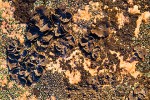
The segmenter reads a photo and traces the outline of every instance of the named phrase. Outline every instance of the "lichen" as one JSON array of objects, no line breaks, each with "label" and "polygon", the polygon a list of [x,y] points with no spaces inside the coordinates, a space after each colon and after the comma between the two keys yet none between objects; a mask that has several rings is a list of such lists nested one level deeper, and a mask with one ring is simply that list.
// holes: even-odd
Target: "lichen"
[{"label": "lichen", "polygon": [[137,65],[137,70],[141,71],[143,73],[147,76],[149,76],[150,72],[150,52],[149,48],[150,40],[150,33],[149,35],[150,31],[149,32],[150,28],[150,24],[142,24],[140,28],[140,30],[141,30],[139,34],[139,38],[134,39],[134,45],[141,45],[139,46],[144,47],[146,54],[142,62],[142,59]]},{"label": "lichen", "polygon": [[[149,0],[143,0],[145,1],[137,0],[91,0],[46,0],[33,0],[29,3],[23,1],[31,1],[29,0],[12,0],[8,3],[11,0],[0,0],[0,9],[1,7],[1,1],[5,4],[3,7],[6,7],[9,14],[5,13],[0,18],[0,25],[2,25],[0,31],[0,89],[0,99],[4,100],[7,99],[31,99],[38,100],[53,99],[68,100],[66,99],[75,100],[83,100],[81,99],[90,100],[111,100],[134,99],[149,100],[150,96],[149,85],[149,80],[150,74],[149,70],[150,66],[149,62],[150,56],[149,46],[150,42],[150,29],[149,18],[144,15],[149,16]],[[80,40],[88,34],[91,29],[93,34],[97,34],[102,38],[94,43],[100,46],[100,51],[98,54],[98,60],[91,60],[89,55],[85,57],[84,53],[80,51],[76,53],[79,48],[74,49],[66,55],[58,59],[54,57],[49,57],[49,59],[46,71],[41,78],[40,81],[33,85],[29,88],[27,87],[25,88],[17,84],[13,81],[10,81],[8,74],[8,70],[4,61],[5,59],[5,47],[8,43],[8,35],[14,38],[19,37],[24,34],[24,30],[26,26],[22,26],[23,31],[19,31],[11,27],[11,25],[19,28],[21,23],[28,21],[34,11],[36,6],[44,6],[49,10],[47,14],[52,11],[52,9],[60,8],[69,11],[75,17],[74,21],[65,26],[65,29],[71,33],[76,40],[76,47]],[[15,18],[11,17],[10,19],[8,16],[15,13],[9,10],[9,6],[11,8],[16,7],[15,14]],[[73,82],[73,78],[80,78],[77,80]],[[85,14],[90,16],[83,17]],[[0,16],[4,11],[2,9]],[[2,17],[6,15],[7,18]],[[105,31],[107,35],[103,34]],[[26,13],[22,13],[23,10]],[[11,36],[11,32],[14,31]]]}]

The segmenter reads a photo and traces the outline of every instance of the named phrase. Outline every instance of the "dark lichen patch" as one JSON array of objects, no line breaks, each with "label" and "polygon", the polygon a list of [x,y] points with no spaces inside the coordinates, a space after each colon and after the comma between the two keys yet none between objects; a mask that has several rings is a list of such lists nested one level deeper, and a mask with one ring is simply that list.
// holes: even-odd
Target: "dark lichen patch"
[{"label": "dark lichen patch", "polygon": [[[45,9],[44,7],[40,7],[35,10],[35,12],[31,19],[27,22],[26,33],[24,36],[25,40],[24,44],[21,44],[20,41],[16,40],[10,40],[6,50],[7,59],[6,57],[8,69],[10,73],[11,77],[11,79],[15,80],[20,84],[24,86],[31,86],[32,84],[33,83],[38,82],[43,73],[44,73],[47,60],[45,59],[48,59],[45,53],[46,52],[52,52],[56,58],[61,57],[62,57],[68,54],[69,50],[73,49],[75,41],[73,36],[66,31],[63,27],[63,25],[68,23],[71,20],[72,16],[69,12],[66,12],[60,9],[57,9],[53,12],[49,16],[45,14]],[[50,50],[52,51],[47,51]]]},{"label": "dark lichen patch", "polygon": [[40,92],[37,88],[33,88],[32,90],[33,96],[34,94],[37,98],[40,94]]},{"label": "dark lichen patch", "polygon": [[26,23],[28,20],[29,22],[29,20],[31,16],[32,15],[31,10],[33,10],[34,6],[34,2],[37,0],[27,0],[29,1],[23,0],[13,0],[13,3],[15,7],[14,18],[22,23]]},{"label": "dark lichen patch", "polygon": [[[20,49],[22,48],[22,45],[18,42],[20,41],[13,40],[13,42],[12,40],[7,48],[6,52],[7,58],[6,57],[7,61],[7,64],[8,70],[11,74],[10,75],[12,80],[15,80],[24,86],[26,85],[29,86],[34,82],[38,81],[41,75],[39,74],[43,73],[44,69],[44,68],[41,62],[43,62],[44,56],[40,55],[33,51],[33,53],[31,50],[30,54],[28,51],[24,50]],[[38,60],[35,63],[35,60],[31,58],[33,58],[36,57],[34,58]],[[31,59],[26,56],[29,55],[30,55]],[[26,53],[24,53],[24,51],[28,52]],[[38,64],[37,65],[37,66],[34,65]],[[40,65],[39,63],[40,61]]]},{"label": "dark lichen patch", "polygon": [[113,24],[112,25],[114,18],[115,20],[114,15],[109,14],[109,17],[112,18],[112,21],[110,18],[109,25],[110,23],[110,27],[114,28],[116,31],[117,29],[116,33],[110,34],[108,38],[106,38],[108,39],[104,41],[106,47],[110,49],[108,50],[114,50],[112,51],[120,52],[122,56],[123,54],[124,56],[124,60],[128,58],[133,51],[133,46],[132,42],[133,43],[132,39],[134,36],[134,34],[133,33],[136,26],[135,20],[131,18],[130,24],[126,25],[124,25],[124,27],[120,29],[118,29],[118,25],[112,26]]}]

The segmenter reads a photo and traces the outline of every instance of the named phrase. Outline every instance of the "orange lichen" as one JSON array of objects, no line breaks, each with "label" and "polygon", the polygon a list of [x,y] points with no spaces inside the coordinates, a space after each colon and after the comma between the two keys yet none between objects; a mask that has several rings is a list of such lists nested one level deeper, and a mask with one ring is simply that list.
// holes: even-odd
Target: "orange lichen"
[{"label": "orange lichen", "polygon": [[123,61],[123,57],[118,58],[120,59],[120,68],[123,68],[124,69],[129,73],[135,78],[137,78],[137,76],[141,73],[138,71],[136,71],[136,66],[135,66],[137,63],[137,61],[133,61],[132,63],[125,61]]},{"label": "orange lichen", "polygon": [[14,7],[11,7],[9,2],[4,2],[0,1],[0,10],[2,10],[2,15],[0,15],[4,18],[8,19],[12,17],[13,17],[13,13],[15,9]]},{"label": "orange lichen", "polygon": [[133,4],[133,0],[128,0],[127,2],[132,5]]},{"label": "orange lichen", "polygon": [[56,97],[55,96],[51,96],[51,100],[56,100]]},{"label": "orange lichen", "polygon": [[76,24],[74,24],[72,30],[73,28],[73,32],[78,33],[86,34],[87,33],[87,29],[86,28],[82,28],[80,27]]},{"label": "orange lichen", "polygon": [[94,10],[98,10],[100,5],[100,3],[99,2],[95,2],[91,1],[90,0],[89,5],[91,5],[92,9]]},{"label": "orange lichen", "polygon": [[89,7],[90,6],[86,5],[84,10],[79,9],[77,14],[74,14],[73,18],[74,22],[78,22],[76,21],[81,20],[89,21],[91,18],[91,13],[89,11]]},{"label": "orange lichen", "polygon": [[134,5],[133,8],[129,8],[128,11],[129,13],[134,14],[139,14],[140,12],[140,10],[139,10],[137,5]]},{"label": "orange lichen", "polygon": [[91,1],[89,2],[89,6],[91,6],[91,8],[92,12],[98,13],[91,16],[91,17],[95,19],[93,20],[95,24],[97,21],[97,19],[101,19],[104,18],[104,14],[102,10],[102,3],[100,2],[96,2]]},{"label": "orange lichen", "polygon": [[126,15],[125,17],[122,11],[121,13],[117,13],[116,15],[118,27],[120,30],[124,25],[124,24],[129,22],[129,19]]},{"label": "orange lichen", "polygon": [[15,37],[19,39],[20,43],[24,43],[24,36],[20,34],[17,34],[13,32],[9,35],[8,36],[8,37],[13,38]]},{"label": "orange lichen", "polygon": [[[87,58],[85,58],[82,54],[80,50],[76,50],[72,52],[69,57],[67,57],[63,58],[64,63],[65,62],[68,62],[69,66],[70,64],[72,69],[71,73],[69,70],[62,70],[62,66],[60,65],[60,61],[62,61],[62,58],[58,58],[55,63],[53,62],[49,62],[51,63],[47,64],[47,70],[51,70],[52,72],[56,72],[56,71],[60,73],[63,72],[65,73],[66,78],[70,79],[69,80],[69,83],[72,84],[78,84],[76,83],[80,82],[81,78],[81,73],[77,70],[75,69],[78,67],[82,67],[82,66],[76,66],[79,64],[83,64],[83,66],[84,69],[92,75],[92,76],[97,75],[97,69],[100,67],[98,66],[97,65],[95,69],[90,68],[91,66],[91,60]],[[83,63],[82,61],[83,59],[80,58],[84,58],[84,61]]]},{"label": "orange lichen", "polygon": [[[61,73],[64,72],[66,77],[69,79],[70,84],[77,84],[80,80],[81,75],[79,71],[75,70],[74,69],[71,73],[69,70],[62,70],[62,68],[60,64],[60,61],[62,61],[62,57],[61,59],[61,57],[57,59],[56,62],[52,62],[52,61],[48,64],[46,66],[47,70],[49,70],[53,72],[53,73],[57,72]],[[75,57],[76,53],[78,53],[78,51],[74,51],[70,56],[65,58],[66,59],[63,59],[65,62],[68,61],[70,61],[70,63],[69,63],[73,69],[76,67],[75,62],[76,59],[77,61],[81,59],[78,59],[78,57]]]},{"label": "orange lichen", "polygon": [[6,61],[4,59],[0,59],[0,68],[4,69],[8,68],[6,66]]},{"label": "orange lichen", "polygon": [[5,77],[2,79],[0,79],[0,83],[3,88],[8,82],[7,76],[3,76]]},{"label": "orange lichen", "polygon": [[33,95],[28,99],[33,100],[38,100],[35,95]]},{"label": "orange lichen", "polygon": [[[120,68],[126,71],[126,72],[131,74],[134,78],[138,78],[136,77],[141,74],[139,71],[136,71],[136,63],[137,65],[138,61],[129,62],[128,60],[124,61],[123,58],[123,56],[120,56],[120,53],[114,51],[110,51],[113,55],[114,53],[117,54],[118,59],[119,57],[120,63]],[[123,72],[123,74],[124,74],[124,73]]]},{"label": "orange lichen", "polygon": [[148,22],[148,21],[150,18],[150,12],[149,11],[145,11],[147,12],[142,13],[142,18],[144,22]]},{"label": "orange lichen", "polygon": [[53,73],[58,72],[59,73],[63,72],[62,68],[60,66],[60,60],[61,60],[63,59],[59,58],[55,61],[57,62],[49,61],[51,62],[46,65],[46,70],[52,71]]},{"label": "orange lichen", "polygon": [[81,73],[77,70],[73,70],[71,73],[68,69],[65,73],[66,77],[69,79],[69,83],[72,84],[76,84],[80,82],[81,80]]},{"label": "orange lichen", "polygon": [[138,18],[136,22],[136,27],[134,33],[136,38],[137,36],[138,38],[138,35],[140,31],[139,28],[140,30],[140,26],[142,22],[142,21],[147,22],[148,22],[148,21],[150,17],[150,12],[149,11],[145,11],[147,12],[142,13]]},{"label": "orange lichen", "polygon": [[3,8],[9,8],[10,6],[9,2],[4,2],[1,0],[0,1],[0,9]]},{"label": "orange lichen", "polygon": [[16,82],[12,81],[8,83],[8,88],[12,88],[15,83]]},{"label": "orange lichen", "polygon": [[[79,67],[81,67],[76,65],[77,63],[79,64],[81,63],[82,65],[82,59],[79,57],[83,57],[83,56],[80,50],[76,50],[72,52],[69,57],[61,58],[61,57],[56,60],[55,62],[51,62],[46,66],[47,70],[51,70],[53,72],[57,72],[61,73],[64,72],[66,77],[67,78],[69,79],[69,83],[72,84],[78,84],[76,83],[80,82],[81,78],[81,73],[79,71],[74,68]],[[61,61],[63,60],[64,62],[68,62],[69,60],[69,63],[67,64],[71,65],[72,69],[72,72],[71,72],[68,70],[62,70],[62,66],[60,65],[60,61]],[[94,73],[94,71],[93,73],[91,68],[91,71],[90,69],[87,68],[85,68],[89,71],[90,70],[90,71],[92,75]]]},{"label": "orange lichen", "polygon": [[83,65],[84,69],[90,73],[92,77],[93,76],[97,75],[97,70],[99,66],[98,66],[94,69],[90,68],[91,64],[91,60],[87,58],[85,58],[84,61]]},{"label": "orange lichen", "polygon": [[16,100],[28,100],[27,96],[31,95],[30,94],[29,91],[26,91],[26,92],[19,96]]}]

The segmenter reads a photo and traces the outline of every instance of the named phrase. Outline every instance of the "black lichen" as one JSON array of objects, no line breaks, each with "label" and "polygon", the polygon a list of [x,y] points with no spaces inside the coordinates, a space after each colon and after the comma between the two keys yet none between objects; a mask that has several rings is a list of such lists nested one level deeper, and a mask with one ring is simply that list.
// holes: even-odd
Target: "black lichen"
[{"label": "black lichen", "polygon": [[[62,12],[62,10],[58,11],[61,12],[58,17],[55,13],[58,13],[57,9],[54,14],[51,15],[49,17],[44,14],[44,10],[41,8],[37,8],[35,13],[32,18],[31,18],[27,24],[26,33],[24,36],[25,38],[25,42],[26,43],[22,44],[17,40],[12,40],[8,46],[6,51],[7,59],[7,65],[10,73],[11,79],[16,80],[16,81],[24,86],[28,86],[32,85],[32,83],[38,82],[45,70],[45,66],[46,56],[40,53],[45,52],[53,52],[55,55],[57,57],[66,55],[67,51],[72,49],[75,41],[71,34],[64,30],[63,25],[63,21],[66,25],[71,19],[71,14],[67,12]],[[51,51],[47,51],[49,47],[51,48]],[[64,14],[67,14],[66,17],[64,17]],[[54,42],[50,44],[53,40]],[[42,21],[42,23],[39,22]]]}]

